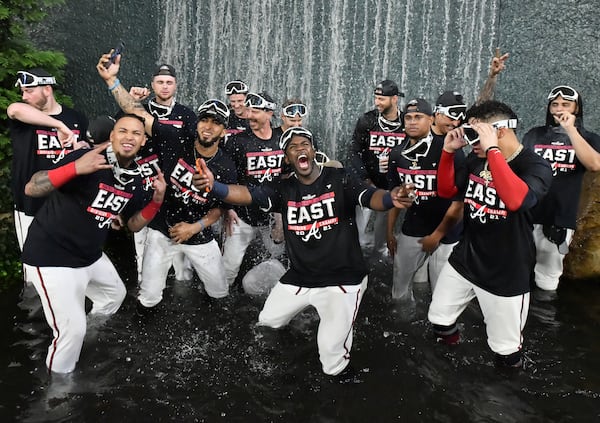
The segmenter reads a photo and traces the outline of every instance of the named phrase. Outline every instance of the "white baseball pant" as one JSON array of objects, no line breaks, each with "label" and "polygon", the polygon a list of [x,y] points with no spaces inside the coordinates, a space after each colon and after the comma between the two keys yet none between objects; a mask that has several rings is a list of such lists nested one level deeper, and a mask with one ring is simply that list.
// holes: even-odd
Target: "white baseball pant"
[{"label": "white baseball pant", "polygon": [[89,298],[93,304],[90,314],[109,315],[116,313],[126,296],[126,288],[109,258],[103,253],[100,259],[89,266],[80,268],[60,267],[38,267],[24,264],[40,297],[46,319],[53,332],[53,339],[48,349],[46,364],[49,370],[58,373],[67,373],[73,371],[79,358],[86,331],[85,297]]},{"label": "white baseball pant", "polygon": [[[139,231],[134,233],[134,243],[136,254],[138,277],[138,283],[142,282],[141,281],[144,253],[146,246],[147,235],[149,228],[146,226]],[[191,264],[187,258],[181,253],[173,257],[173,266],[175,273],[175,279],[185,281],[193,279],[193,272]]]},{"label": "white baseball pant", "polygon": [[316,288],[308,288],[285,284],[278,282],[271,291],[259,316],[257,325],[279,328],[288,324],[292,318],[309,305],[314,307],[318,312],[320,319],[317,335],[318,350],[323,372],[329,375],[336,375],[343,371],[349,363],[353,337],[353,327],[364,292],[367,288],[368,276],[365,276],[361,283],[357,285],[345,285]]},{"label": "white baseball pant", "polygon": [[[559,252],[557,245],[549,240],[543,233],[543,225],[538,224],[534,224],[533,229],[533,234],[536,247],[536,264],[534,269],[535,275],[535,283],[540,289],[547,290],[556,290],[559,284],[559,280],[563,272],[563,263],[565,256]],[[574,229],[567,229],[565,244],[570,245],[574,234]]]},{"label": "white baseball pant", "polygon": [[260,235],[265,248],[270,252],[272,258],[277,258],[283,254],[285,247],[285,243],[275,244],[271,238],[271,227],[266,225],[262,226],[254,227],[238,218],[238,223],[233,225],[232,234],[226,236],[223,247],[223,262],[225,269],[226,280],[229,285],[233,284],[238,274],[246,251],[249,245],[257,235]]},{"label": "white baseball pant", "polygon": [[521,350],[523,339],[522,333],[528,316],[530,293],[508,297],[504,297],[492,294],[476,286],[467,280],[456,271],[451,264],[447,263],[443,268],[434,291],[428,314],[429,321],[433,324],[448,326],[454,325],[471,300],[476,297],[481,309],[486,327],[488,345],[493,352],[502,355],[509,355]]},{"label": "white baseball pant", "polygon": [[174,257],[183,253],[189,260],[201,280],[208,295],[214,298],[221,298],[228,295],[228,286],[225,279],[225,274],[220,250],[215,240],[202,244],[195,245],[177,244],[159,231],[149,228],[147,237],[145,254],[142,271],[142,278],[138,295],[138,299],[143,306],[152,307],[158,304],[162,299],[162,293],[165,287],[169,269],[172,265]]}]

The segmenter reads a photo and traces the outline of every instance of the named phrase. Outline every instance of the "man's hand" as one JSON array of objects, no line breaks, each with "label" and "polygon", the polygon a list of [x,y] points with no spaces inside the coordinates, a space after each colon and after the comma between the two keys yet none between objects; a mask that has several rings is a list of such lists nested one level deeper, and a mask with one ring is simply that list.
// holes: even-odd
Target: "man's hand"
[{"label": "man's hand", "polygon": [[504,70],[506,66],[505,63],[506,61],[509,57],[509,53],[506,53],[502,55],[501,56],[498,48],[496,56],[492,58],[492,59],[489,72],[491,77],[496,77],[500,72]]},{"label": "man's hand", "polygon": [[110,62],[110,56],[113,50],[110,52],[102,55],[99,60],[97,64],[96,68],[100,76],[107,82],[112,79],[112,83],[118,74],[120,66],[121,54],[116,57],[115,63],[111,63],[107,69],[105,66],[106,63]]},{"label": "man's hand", "polygon": [[213,189],[212,188],[214,183],[214,176],[206,164],[205,160],[201,158],[198,162],[200,167],[200,171],[194,174],[192,178],[192,182],[195,188],[202,192],[208,187],[209,191]]},{"label": "man's hand", "polygon": [[412,206],[413,202],[416,197],[414,185],[412,184],[408,184],[406,185],[398,186],[393,188],[390,192],[392,200],[394,207],[401,208],[407,208]]},{"label": "man's hand", "polygon": [[225,216],[224,223],[226,234],[227,236],[231,236],[233,233],[233,226],[235,225],[239,225],[239,218],[236,212],[232,209],[228,209]]},{"label": "man's hand", "polygon": [[57,135],[60,142],[63,147],[68,147],[72,145],[75,140],[75,136],[71,129],[66,126],[64,124],[59,127],[55,128],[57,129]]},{"label": "man's hand", "polygon": [[433,233],[422,238],[418,241],[422,246],[422,251],[431,254],[438,248],[442,237],[439,233],[433,232]]},{"label": "man's hand", "polygon": [[192,223],[180,222],[168,229],[171,240],[178,244],[180,244],[188,240],[196,234],[198,233],[201,226],[197,223]]},{"label": "man's hand", "polygon": [[166,190],[166,183],[163,172],[158,168],[157,175],[152,182],[152,187],[154,191],[153,196],[153,201],[158,203],[162,203],[164,199],[164,195]]},{"label": "man's hand", "polygon": [[104,152],[110,144],[110,142],[106,142],[101,144],[88,152],[75,161],[76,173],[78,175],[90,174],[102,169],[111,169],[112,165],[108,164],[105,157]]},{"label": "man's hand", "polygon": [[465,132],[464,128],[460,127],[454,129],[447,133],[444,139],[444,150],[449,153],[453,153],[457,150],[459,150],[468,144],[465,140]]},{"label": "man's hand", "polygon": [[387,238],[387,244],[388,252],[390,257],[394,257],[397,250],[397,242],[396,238],[393,234],[389,235],[388,233]]},{"label": "man's hand", "polygon": [[575,123],[576,117],[575,115],[567,112],[561,112],[563,113],[553,115],[554,118],[557,123],[567,130],[575,127]]},{"label": "man's hand", "polygon": [[150,89],[149,89],[145,87],[131,87],[129,91],[129,94],[135,99],[139,101],[145,100],[145,99],[149,97],[151,93]]},{"label": "man's hand", "polygon": [[483,151],[487,151],[488,148],[492,146],[498,146],[498,142],[497,129],[492,126],[491,124],[483,122],[475,122],[470,125],[479,134],[480,146]]}]

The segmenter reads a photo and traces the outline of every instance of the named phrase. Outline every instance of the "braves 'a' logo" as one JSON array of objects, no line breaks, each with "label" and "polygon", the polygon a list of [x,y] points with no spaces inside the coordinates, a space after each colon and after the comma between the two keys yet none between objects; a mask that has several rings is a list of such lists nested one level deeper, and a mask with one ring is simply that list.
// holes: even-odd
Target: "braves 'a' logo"
[{"label": "braves 'a' logo", "polygon": [[264,174],[259,178],[258,179],[259,183],[263,183],[263,182],[267,181],[271,182],[273,179],[272,173],[272,169],[271,168],[267,168]]},{"label": "braves 'a' logo", "polygon": [[305,242],[306,242],[312,237],[313,237],[318,240],[319,239],[321,239],[322,235],[320,232],[316,222],[314,222],[311,226],[311,227],[308,233],[301,239]]},{"label": "braves 'a' logo", "polygon": [[472,205],[470,205],[471,209],[475,211],[470,211],[470,215],[471,219],[475,219],[479,218],[480,222],[482,223],[486,223],[487,219],[487,217],[485,211],[487,207],[486,205],[483,205],[477,209]]},{"label": "braves 'a' logo", "polygon": [[57,163],[65,157],[66,152],[67,151],[63,148],[60,153],[56,158],[52,160],[52,163],[55,164]]}]

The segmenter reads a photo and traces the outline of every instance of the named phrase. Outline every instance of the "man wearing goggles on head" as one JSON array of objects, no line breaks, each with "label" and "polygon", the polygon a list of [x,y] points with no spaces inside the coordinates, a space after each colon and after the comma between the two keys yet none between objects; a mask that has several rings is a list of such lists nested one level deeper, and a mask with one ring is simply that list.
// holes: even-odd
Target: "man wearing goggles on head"
[{"label": "man wearing goggles on head", "polygon": [[[400,92],[396,83],[390,80],[383,80],[374,88],[374,101],[375,109],[366,112],[358,119],[353,134],[349,157],[350,168],[359,178],[379,188],[387,188],[388,155],[392,148],[401,144],[405,137],[403,131],[402,116],[398,106],[398,98],[405,95]],[[373,251],[380,254],[385,254],[387,212],[375,212]],[[371,209],[358,209],[357,214],[357,222],[362,247],[368,243],[365,234],[366,227],[371,215]]]},{"label": "man wearing goggles on head", "polygon": [[225,93],[227,95],[229,103],[230,115],[227,131],[227,135],[224,142],[226,144],[230,136],[244,131],[248,128],[247,113],[245,105],[246,96],[249,91],[249,87],[244,81],[238,80],[233,80],[226,84]]},{"label": "man wearing goggles on head", "polygon": [[[175,98],[177,90],[177,81],[176,72],[173,66],[163,63],[156,67],[152,75],[151,90],[144,87],[131,87],[129,92],[131,96],[141,102],[153,93],[153,97],[142,106],[160,123],[159,130],[148,134],[148,140],[146,144],[140,151],[137,161],[142,168],[147,182],[144,186],[146,191],[156,177],[159,166],[159,145],[165,145],[168,149],[169,142],[177,144],[189,140],[193,140],[196,132],[196,116],[191,109],[177,102]],[[138,283],[141,279],[142,264],[148,231],[147,226],[134,234],[138,273]],[[180,280],[192,280],[193,274],[191,266],[181,254],[174,261],[175,279]]]},{"label": "man wearing goggles on head", "polygon": [[535,283],[542,291],[538,293],[552,293],[557,289],[563,270],[563,261],[576,228],[576,221],[583,176],[586,170],[595,171],[600,170],[600,136],[585,129],[583,125],[583,103],[580,93],[571,87],[562,84],[552,89],[547,97],[548,101],[545,126],[536,127],[527,132],[523,142],[526,147],[532,150],[549,162],[553,170],[553,180],[548,194],[534,210],[534,234],[537,250],[537,260],[535,268]]},{"label": "man wearing goggles on head", "polygon": [[[243,132],[232,136],[224,147],[224,151],[232,158],[237,169],[238,183],[249,187],[258,186],[266,182],[280,179],[283,171],[283,152],[279,147],[279,139],[282,133],[280,128],[271,128],[271,121],[276,105],[268,93],[247,93],[245,104],[248,115],[249,128]],[[277,258],[283,254],[284,248],[282,241],[271,233],[271,227],[275,218],[271,213],[264,211],[254,204],[250,206],[238,206],[234,208],[236,214],[228,214],[228,222],[226,222],[227,234],[224,244],[223,255],[227,279],[230,285],[234,283],[248,247],[251,242],[256,236],[260,235],[264,245],[273,258]]]},{"label": "man wearing goggles on head", "polygon": [[36,171],[49,169],[58,166],[67,154],[79,147],[83,146],[88,124],[87,118],[79,112],[58,103],[54,96],[53,87],[56,83],[55,78],[43,69],[38,68],[18,72],[15,86],[20,88],[23,102],[14,103],[8,106],[7,114],[10,119],[9,127],[13,153],[12,162],[11,187],[15,206],[15,225],[19,247],[22,249],[28,228],[34,216],[44,202],[45,198],[32,198],[24,194],[25,185]]},{"label": "man wearing goggles on head", "polygon": [[434,111],[434,122],[431,129],[434,135],[445,136],[448,132],[457,127],[465,121],[466,105],[461,94],[455,91],[446,91],[438,97]]},{"label": "man wearing goggles on head", "polygon": [[[419,268],[428,261],[429,278],[424,281],[429,280],[433,292],[439,274],[454,246],[460,238],[462,226],[457,224],[462,218],[463,202],[459,199],[446,199],[438,197],[436,172],[445,139],[432,133],[433,111],[428,102],[419,98],[408,102],[404,111],[404,122],[407,139],[399,146],[392,149],[389,162],[388,179],[390,186],[414,184],[416,197],[413,206],[406,210],[400,234],[396,238],[394,229],[400,210],[394,209],[389,211],[387,231],[387,244],[390,255],[394,257],[392,297],[407,306],[407,319],[413,318],[416,307],[412,286],[412,282]],[[461,150],[455,154],[455,163],[457,168],[463,165],[464,157]]]},{"label": "man wearing goggles on head", "polygon": [[[529,308],[530,280],[535,262],[535,247],[531,228],[532,224],[531,211],[542,199],[550,187],[552,176],[549,164],[531,151],[523,148],[515,134],[516,115],[506,104],[488,100],[467,110],[467,118],[477,137],[469,136],[469,141],[465,140],[465,127],[456,128],[446,135],[437,173],[438,196],[449,199],[459,197],[464,199],[464,229],[462,238],[454,248],[437,281],[428,314],[438,341],[451,345],[459,343],[460,337],[456,321],[472,299],[477,298],[484,318],[488,345],[495,354],[496,362],[499,366],[521,367],[522,334]],[[462,168],[455,167],[454,156],[470,141],[473,148]]]}]

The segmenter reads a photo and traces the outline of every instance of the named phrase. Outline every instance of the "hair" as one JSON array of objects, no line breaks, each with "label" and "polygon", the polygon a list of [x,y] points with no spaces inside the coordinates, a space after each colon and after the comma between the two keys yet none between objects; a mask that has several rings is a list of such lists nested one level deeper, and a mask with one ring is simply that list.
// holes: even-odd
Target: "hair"
[{"label": "hair", "polygon": [[136,119],[142,123],[144,126],[145,124],[145,119],[142,117],[132,113],[125,113],[122,115],[118,117],[120,118],[116,119],[115,123],[121,119],[124,118],[132,118]]},{"label": "hair", "polygon": [[499,118],[508,119],[517,119],[517,115],[515,113],[507,104],[493,100],[489,100],[475,105],[468,109],[466,113],[467,121],[472,118],[476,118],[486,122]]},{"label": "hair", "polygon": [[299,98],[295,97],[293,97],[285,100],[282,105],[282,108],[284,108],[290,105],[295,104],[305,104]]}]

